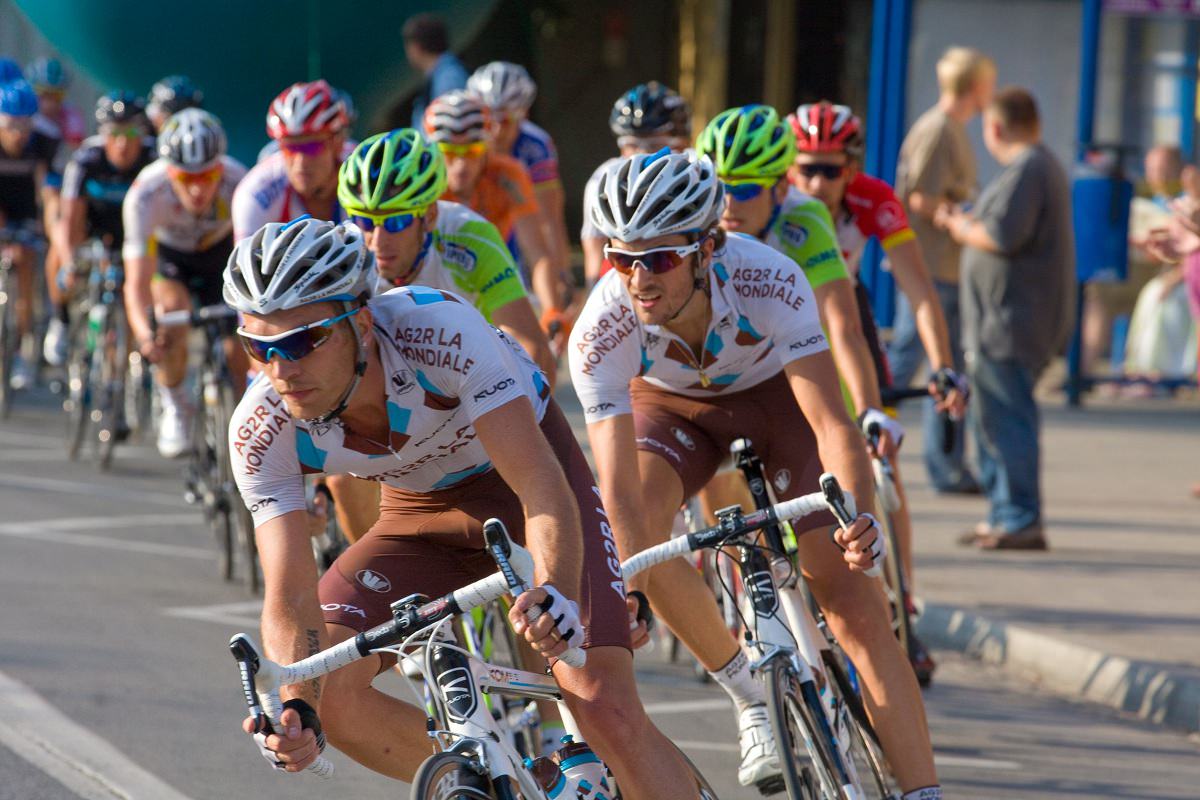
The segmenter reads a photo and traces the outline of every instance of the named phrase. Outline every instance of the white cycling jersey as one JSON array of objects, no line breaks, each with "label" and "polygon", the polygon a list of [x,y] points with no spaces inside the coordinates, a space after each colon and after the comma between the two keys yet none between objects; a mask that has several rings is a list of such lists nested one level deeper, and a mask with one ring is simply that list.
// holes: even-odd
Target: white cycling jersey
[{"label": "white cycling jersey", "polygon": [[229,432],[230,451],[236,482],[257,526],[277,516],[305,508],[304,475],[312,473],[351,474],[412,492],[430,492],[448,488],[492,469],[492,463],[473,429],[473,420],[522,396],[529,400],[540,422],[550,398],[549,382],[520,346],[488,324],[476,310],[451,292],[414,286],[394,289],[368,301],[386,381],[386,403],[390,432],[386,444],[347,432],[340,420],[320,424],[294,419],[267,379],[261,375],[249,388],[234,413]]},{"label": "white cycling jersey", "polygon": [[[288,222],[308,213],[300,196],[291,186],[288,180],[282,153],[277,151],[259,161],[247,174],[235,193],[233,200],[233,225],[235,241],[251,235],[264,225],[271,222]],[[334,222],[340,222],[345,218],[344,209],[334,200]],[[341,159],[347,158],[353,151],[356,142],[348,140],[343,145]]]},{"label": "white cycling jersey", "polygon": [[125,195],[122,207],[124,238],[122,254],[125,259],[145,256],[153,253],[156,246],[161,245],[185,253],[203,252],[228,237],[232,229],[231,203],[235,188],[246,174],[245,167],[232,157],[223,156],[224,168],[214,201],[206,212],[198,215],[187,210],[177,197],[168,177],[168,162],[164,159],[155,160],[141,171]]},{"label": "white cycling jersey", "polygon": [[712,313],[702,352],[697,356],[682,339],[661,326],[641,324],[620,273],[610,272],[596,284],[573,329],[568,347],[571,377],[589,423],[632,412],[629,382],[639,375],[650,384],[681,395],[699,398],[748,389],[779,373],[785,364],[828,348],[814,294],[800,267],[791,259],[750,237],[735,234],[714,254],[709,271]]}]

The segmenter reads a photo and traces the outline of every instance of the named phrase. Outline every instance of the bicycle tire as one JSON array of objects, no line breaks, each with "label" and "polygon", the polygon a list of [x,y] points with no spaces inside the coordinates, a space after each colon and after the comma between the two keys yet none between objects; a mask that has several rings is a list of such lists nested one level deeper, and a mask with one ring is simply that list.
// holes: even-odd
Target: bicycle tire
[{"label": "bicycle tire", "polygon": [[499,795],[493,790],[490,779],[479,768],[477,762],[458,753],[440,752],[432,755],[421,764],[413,778],[411,800],[500,800]]},{"label": "bicycle tire", "polygon": [[8,419],[11,409],[13,390],[11,386],[11,380],[16,352],[16,337],[13,328],[11,305],[7,300],[9,296],[10,267],[4,266],[0,275],[0,418]]},{"label": "bicycle tire", "polygon": [[[850,755],[866,797],[887,800],[898,793],[898,785],[892,774],[877,734],[865,710],[861,698],[852,685],[842,664],[832,650],[824,649],[822,654],[831,691],[836,692],[839,702],[848,714],[846,722],[848,728]],[[870,776],[870,781],[864,780],[864,774]],[[874,793],[866,792],[869,787]]]},{"label": "bicycle tire", "polygon": [[235,522],[231,505],[221,489],[220,477],[216,447],[220,438],[215,431],[215,424],[205,399],[203,388],[210,379],[207,369],[202,366],[197,377],[197,385],[202,388],[197,392],[198,406],[192,418],[192,446],[187,470],[189,474],[190,492],[198,498],[203,508],[216,540],[218,559],[218,572],[224,581],[229,582],[234,579],[234,552]]},{"label": "bicycle tire", "polygon": [[893,628],[905,655],[911,661],[915,653],[914,625],[909,612],[910,600],[906,581],[903,572],[903,566],[899,544],[890,513],[881,509],[878,519],[889,551],[888,556],[885,560],[885,577],[893,609]]},{"label": "bicycle tire", "polygon": [[77,315],[71,332],[67,366],[66,387],[63,406],[66,417],[66,444],[68,458],[73,461],[78,459],[90,422],[92,352],[89,346],[88,327],[85,315]]},{"label": "bicycle tire", "polygon": [[100,412],[97,434],[97,463],[102,472],[111,468],[116,443],[121,439],[124,422],[124,405],[126,372],[128,364],[128,337],[123,307],[120,303],[113,303],[110,307],[102,339],[104,346],[103,368],[101,374],[102,396],[98,408]]},{"label": "bicycle tire", "polygon": [[222,490],[226,496],[234,526],[234,539],[243,582],[250,594],[257,594],[261,588],[253,519],[236,485],[228,444],[228,431],[236,405],[232,387],[224,381],[218,391],[218,402],[214,410],[215,430],[215,449]]},{"label": "bicycle tire", "polygon": [[[832,745],[808,706],[811,701],[793,666],[782,656],[777,656],[763,666],[760,672],[765,682],[768,715],[776,738],[783,781],[789,800],[838,800],[841,796],[835,757],[830,749]],[[818,773],[815,783],[800,762],[807,759]],[[823,714],[815,687],[810,685],[811,695],[816,698],[817,712]]]}]

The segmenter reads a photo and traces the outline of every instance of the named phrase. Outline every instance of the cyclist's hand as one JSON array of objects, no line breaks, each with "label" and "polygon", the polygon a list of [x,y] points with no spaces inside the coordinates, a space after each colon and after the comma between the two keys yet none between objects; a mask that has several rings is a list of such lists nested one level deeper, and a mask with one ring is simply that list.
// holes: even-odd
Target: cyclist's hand
[{"label": "cyclist's hand", "polygon": [[852,569],[858,571],[866,571],[883,562],[886,555],[886,544],[875,518],[870,514],[863,513],[859,515],[851,525],[845,529],[838,527],[833,530],[834,542],[843,549],[843,558]]},{"label": "cyclist's hand", "polygon": [[948,368],[943,368],[933,375],[927,388],[936,401],[936,411],[941,412],[948,411],[953,419],[962,419],[965,413],[970,392],[969,383],[965,375]]},{"label": "cyclist's hand", "polygon": [[303,700],[290,700],[285,702],[277,732],[267,734],[254,732],[254,718],[246,717],[242,726],[245,732],[253,735],[262,755],[277,770],[289,772],[300,772],[313,763],[324,748],[325,740],[316,711]]},{"label": "cyclist's hand", "polygon": [[546,334],[552,351],[556,358],[565,350],[573,326],[574,320],[569,310],[548,309],[543,313],[540,324]]},{"label": "cyclist's hand", "polygon": [[63,292],[69,294],[73,289],[77,281],[76,266],[74,263],[60,265],[56,278],[59,289]]},{"label": "cyclist's hand", "polygon": [[905,434],[903,426],[895,419],[877,409],[869,408],[860,415],[859,424],[864,434],[869,435],[872,428],[878,430],[878,445],[875,449],[875,453],[894,461]]},{"label": "cyclist's hand", "polygon": [[647,598],[642,592],[636,590],[627,593],[626,600],[630,623],[630,632],[632,647],[636,650],[650,643],[650,633],[654,625],[654,617]]},{"label": "cyclist's hand", "polygon": [[152,364],[157,364],[162,358],[164,354],[164,349],[161,343],[157,337],[145,337],[139,341],[138,350],[146,360]]},{"label": "cyclist's hand", "polygon": [[[518,597],[509,613],[509,619],[516,633],[525,637],[535,651],[547,658],[559,656],[569,648],[581,645],[583,641],[583,629],[576,602],[567,600],[553,585],[543,585],[525,592]],[[527,610],[538,607],[542,613],[531,622],[526,619]]]}]

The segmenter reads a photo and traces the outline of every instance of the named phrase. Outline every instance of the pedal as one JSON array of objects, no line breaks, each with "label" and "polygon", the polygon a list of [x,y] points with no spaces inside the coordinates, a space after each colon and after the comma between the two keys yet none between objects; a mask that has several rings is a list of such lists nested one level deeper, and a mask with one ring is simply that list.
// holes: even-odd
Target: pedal
[{"label": "pedal", "polygon": [[755,784],[761,795],[766,796],[782,793],[787,789],[782,775],[777,775],[759,782]]}]

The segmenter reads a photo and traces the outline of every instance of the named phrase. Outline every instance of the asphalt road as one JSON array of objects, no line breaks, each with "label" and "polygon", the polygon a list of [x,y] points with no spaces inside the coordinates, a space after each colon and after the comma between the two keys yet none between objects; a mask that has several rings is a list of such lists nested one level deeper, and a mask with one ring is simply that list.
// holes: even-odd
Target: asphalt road
[{"label": "asphalt road", "polygon": [[[136,798],[150,800],[200,800],[238,796],[312,798],[334,795],[364,799],[406,797],[407,790],[333,755],[340,769],[330,783],[269,771],[238,726],[243,710],[235,667],[225,648],[231,632],[255,630],[257,603],[239,587],[218,580],[210,539],[197,513],[181,501],[179,464],[164,462],[146,448],[120,448],[113,473],[101,474],[90,463],[68,463],[62,455],[61,426],[53,397],[42,394],[21,397],[12,417],[0,425],[0,733],[0,800],[54,800]],[[1002,673],[944,655],[936,685],[926,694],[938,762],[948,798],[1200,798],[1198,743],[1095,709],[1050,698]],[[668,665],[660,651],[639,657],[642,696],[661,728],[684,748],[725,798],[758,796],[735,785],[737,755],[733,716],[714,687],[696,683],[686,665]]]}]

